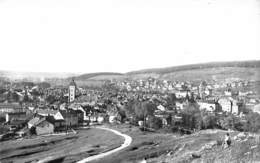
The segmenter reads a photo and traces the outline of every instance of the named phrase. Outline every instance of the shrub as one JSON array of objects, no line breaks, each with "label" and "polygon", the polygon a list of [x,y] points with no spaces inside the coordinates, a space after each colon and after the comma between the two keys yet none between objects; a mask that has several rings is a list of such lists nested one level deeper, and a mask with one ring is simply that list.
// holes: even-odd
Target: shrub
[{"label": "shrub", "polygon": [[247,131],[252,132],[256,132],[260,131],[260,115],[258,113],[250,112],[249,111],[249,115],[248,113],[245,118],[246,118],[246,122],[243,127],[244,130]]},{"label": "shrub", "polygon": [[191,129],[201,129],[202,125],[202,118],[201,113],[197,105],[195,104],[189,104],[186,108],[182,110],[181,115],[183,119],[183,124],[182,122],[183,127]]},{"label": "shrub", "polygon": [[227,129],[225,130],[230,129],[235,129],[235,125],[236,117],[231,114],[232,115],[230,115],[219,120],[220,125],[222,129]]},{"label": "shrub", "polygon": [[149,118],[146,124],[148,125],[148,127],[155,129],[160,129],[162,126],[162,120],[154,116],[149,116]]},{"label": "shrub", "polygon": [[203,124],[203,128],[207,129],[210,128],[214,128],[216,125],[216,118],[217,120],[216,116],[212,115],[206,115],[202,117]]}]

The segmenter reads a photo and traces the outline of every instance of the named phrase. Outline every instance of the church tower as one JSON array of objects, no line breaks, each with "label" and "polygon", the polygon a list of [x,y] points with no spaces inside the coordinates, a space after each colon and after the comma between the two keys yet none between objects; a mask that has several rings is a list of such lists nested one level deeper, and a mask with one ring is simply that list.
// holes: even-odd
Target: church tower
[{"label": "church tower", "polygon": [[69,85],[69,100],[68,98],[70,104],[72,102],[75,100],[76,90],[76,84],[74,80],[73,78]]}]

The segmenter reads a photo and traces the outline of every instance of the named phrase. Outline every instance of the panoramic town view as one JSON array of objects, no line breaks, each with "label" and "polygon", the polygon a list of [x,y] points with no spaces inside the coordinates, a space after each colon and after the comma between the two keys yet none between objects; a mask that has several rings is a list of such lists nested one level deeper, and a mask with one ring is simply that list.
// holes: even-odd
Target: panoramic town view
[{"label": "panoramic town view", "polygon": [[208,0],[193,0],[171,1],[163,0],[145,1],[111,0],[105,1],[63,0],[34,0],[14,1],[0,0],[0,163],[112,163],[215,163],[235,163],[260,162],[260,27],[260,1],[250,0],[222,0],[218,1]]}]

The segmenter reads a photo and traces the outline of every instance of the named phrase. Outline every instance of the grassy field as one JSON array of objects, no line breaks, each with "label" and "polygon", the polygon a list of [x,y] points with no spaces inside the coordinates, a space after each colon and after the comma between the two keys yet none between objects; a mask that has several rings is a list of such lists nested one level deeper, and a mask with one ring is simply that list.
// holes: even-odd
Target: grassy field
[{"label": "grassy field", "polygon": [[15,140],[2,142],[0,144],[1,150],[0,161],[1,163],[14,162],[20,162],[22,163],[27,162],[31,162],[41,160],[47,158],[55,161],[53,162],[74,162],[82,159],[89,156],[98,154],[98,153],[113,149],[120,146],[124,140],[120,137],[111,132],[99,129],[86,129],[82,130],[79,130],[77,134],[72,134],[60,136],[45,136],[47,137],[39,136],[35,137],[31,139]]},{"label": "grassy field", "polygon": [[[164,133],[160,132],[141,132],[138,127],[127,125],[109,125],[108,127],[115,129],[132,137],[133,141],[131,145],[123,150],[99,160],[93,161],[93,163],[132,163],[140,161],[144,158],[148,158],[147,162],[153,163],[192,162],[260,162],[260,144],[258,143],[252,138],[242,142],[232,140],[232,144],[230,148],[226,149],[222,149],[222,141],[226,132],[221,130],[204,130],[191,135],[186,135],[182,136],[177,134]],[[51,162],[75,162],[84,158],[110,150],[120,146],[124,140],[120,137],[108,131],[97,129],[88,129],[84,130],[81,130],[76,134],[60,136],[36,137],[29,139],[1,142],[0,144],[1,150],[0,163],[13,162],[35,162],[47,158],[54,160]],[[239,133],[237,132],[231,132],[231,136],[233,137]],[[208,148],[207,146],[213,142],[215,145]]]},{"label": "grassy field", "polygon": [[[100,160],[95,161],[92,163],[104,163],[102,162],[111,163],[121,162],[124,163],[134,163],[139,161],[146,157],[148,158],[147,162],[156,163],[160,163],[167,162],[167,163],[178,162],[238,162],[241,160],[245,162],[256,161],[260,161],[260,145],[258,144],[257,148],[252,150],[251,147],[255,145],[255,141],[250,139],[244,142],[239,142],[233,141],[232,146],[228,149],[223,149],[221,145],[223,139],[226,132],[219,130],[206,130],[195,134],[183,136],[171,134],[141,132],[138,128],[122,125],[114,128],[133,137],[133,141],[132,144],[124,150],[116,154],[112,155]],[[214,142],[220,143],[209,149],[202,150],[206,144],[211,143]],[[191,157],[191,154],[198,156],[197,158]],[[233,131],[232,136],[239,134]],[[199,154],[198,151],[202,151]],[[251,150],[252,152],[248,154]]]}]

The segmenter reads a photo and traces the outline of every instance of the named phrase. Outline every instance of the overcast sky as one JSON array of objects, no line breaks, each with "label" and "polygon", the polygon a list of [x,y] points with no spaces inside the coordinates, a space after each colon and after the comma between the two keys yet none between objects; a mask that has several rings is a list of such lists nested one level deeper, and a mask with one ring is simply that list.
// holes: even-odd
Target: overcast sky
[{"label": "overcast sky", "polygon": [[21,0],[0,0],[0,70],[9,70],[51,72],[124,72],[147,68],[165,67],[185,64],[216,61],[249,60],[260,59],[260,5],[258,0],[111,0]]}]

